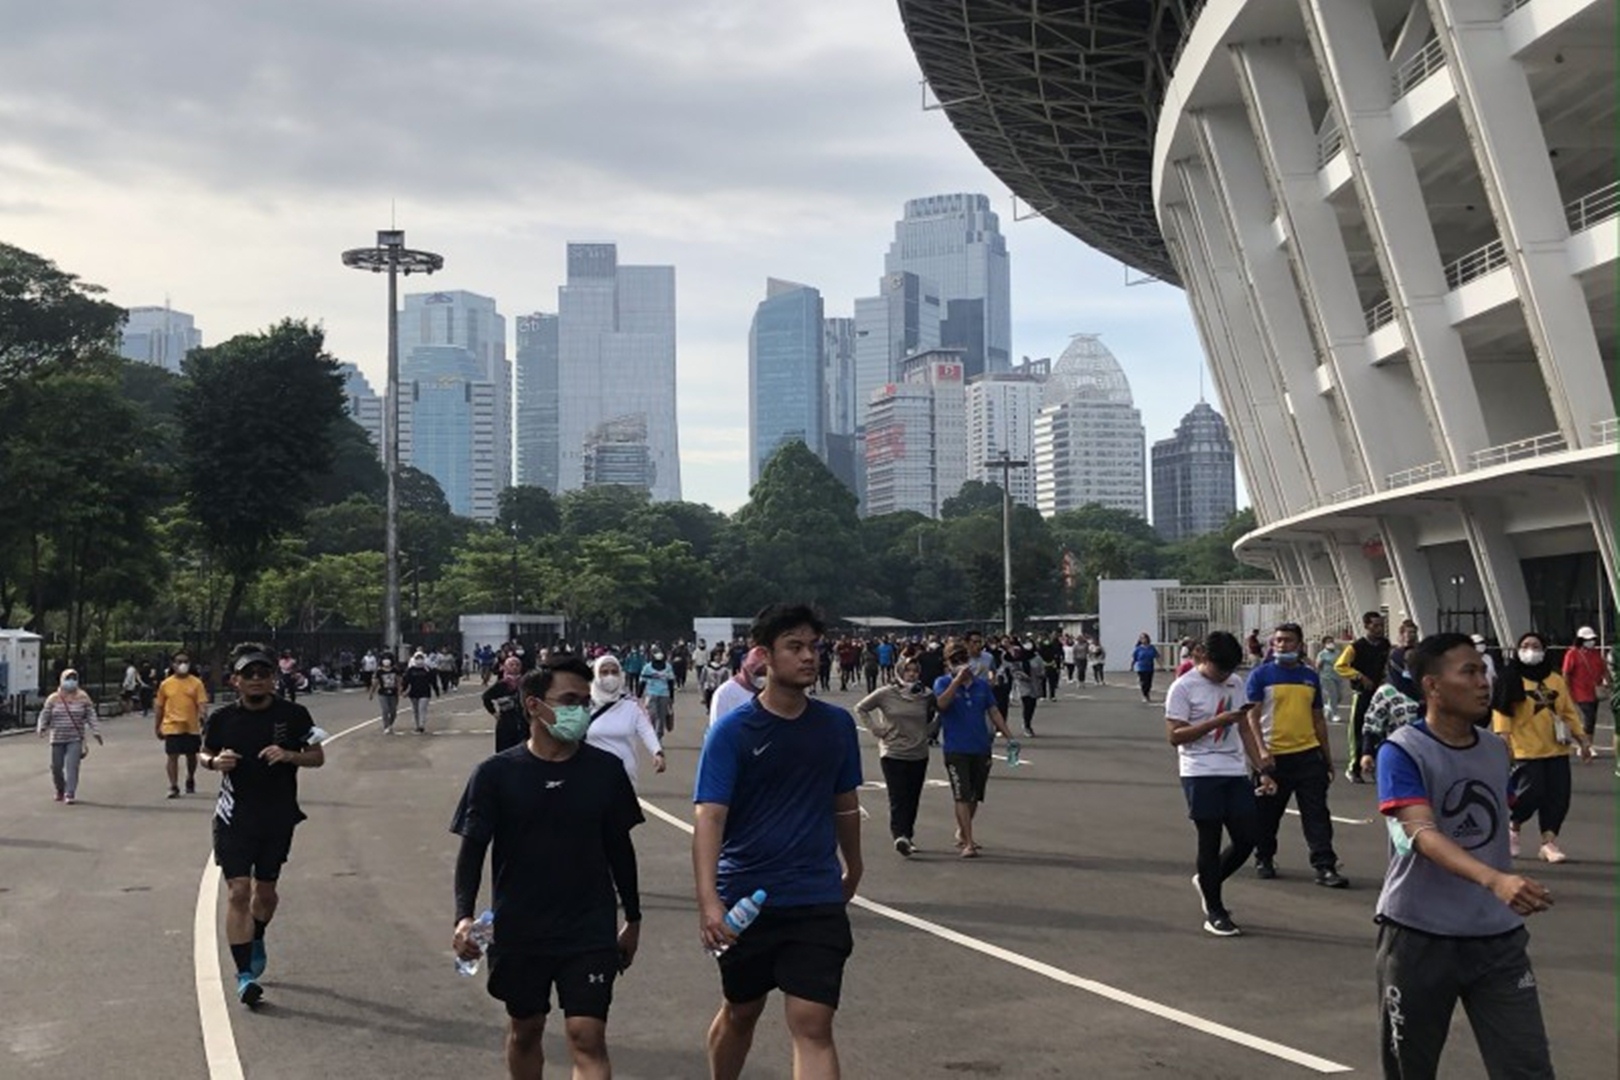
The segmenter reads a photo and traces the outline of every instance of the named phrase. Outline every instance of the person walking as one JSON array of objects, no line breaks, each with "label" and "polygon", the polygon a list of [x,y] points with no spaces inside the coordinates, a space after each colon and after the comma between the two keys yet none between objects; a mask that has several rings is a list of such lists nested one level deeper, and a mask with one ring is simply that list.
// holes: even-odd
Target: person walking
[{"label": "person walking", "polygon": [[[1071,684],[1076,682],[1076,668],[1077,658],[1080,654],[1080,648],[1072,637],[1065,636],[1062,645],[1062,653],[1064,673],[1066,681]],[[1082,659],[1081,679],[1078,681],[1084,682],[1084,664]]]},{"label": "person walking", "polygon": [[1422,715],[1420,692],[1412,680],[1408,668],[1410,651],[1397,648],[1391,652],[1389,677],[1373,694],[1364,718],[1361,769],[1363,776],[1373,775],[1379,746],[1394,732]]},{"label": "person walking", "polygon": [[1363,635],[1346,647],[1335,663],[1335,670],[1340,677],[1348,681],[1353,691],[1350,725],[1347,730],[1348,746],[1351,759],[1347,765],[1346,778],[1355,783],[1364,783],[1360,768],[1360,751],[1366,712],[1373,693],[1384,680],[1391,645],[1386,636],[1384,615],[1378,611],[1367,611],[1362,616]]},{"label": "person walking", "polygon": [[1340,722],[1338,711],[1344,695],[1345,682],[1338,674],[1334,667],[1341,650],[1333,636],[1323,636],[1320,649],[1315,658],[1316,668],[1324,699],[1324,712],[1330,724]]},{"label": "person walking", "polygon": [[1612,682],[1605,658],[1598,646],[1598,636],[1590,626],[1582,626],[1577,631],[1574,646],[1565,651],[1561,667],[1561,673],[1569,689],[1571,698],[1581,715],[1584,729],[1590,739],[1595,740],[1598,715],[1599,698],[1606,698],[1612,689]]},{"label": "person walking", "polygon": [[89,754],[86,738],[93,737],[99,746],[104,743],[99,727],[95,702],[81,687],[77,670],[68,666],[60,672],[58,688],[42,704],[36,723],[36,733],[43,738],[48,737],[51,752],[50,767],[57,803],[75,804],[82,762]]},{"label": "person walking", "polygon": [[1090,640],[1087,645],[1087,657],[1090,662],[1093,680],[1096,685],[1105,685],[1105,673],[1106,651],[1099,638]]},{"label": "person walking", "polygon": [[647,662],[641,672],[642,694],[646,710],[652,721],[655,732],[660,740],[673,730],[675,720],[674,709],[674,673],[662,649],[655,646],[651,651]]},{"label": "person walking", "polygon": [[415,732],[423,735],[426,731],[428,708],[431,698],[437,695],[437,673],[430,664],[427,655],[419,648],[412,655],[404,674],[404,689],[411,704]]},{"label": "person walking", "polygon": [[486,855],[493,843],[492,881],[494,921],[487,991],[504,1004],[508,1017],[505,1047],[508,1072],[514,1078],[540,1077],[544,1070],[543,1038],[554,985],[575,1078],[611,1077],[606,1028],[615,979],[630,968],[638,951],[642,913],[632,830],[645,820],[620,759],[583,741],[590,723],[591,669],[576,655],[552,656],[523,677],[519,699],[531,725],[528,741],[484,760],[473,770],[455,812],[450,831],[462,838],[455,863],[453,952],[464,961],[483,955],[472,934]]},{"label": "person walking", "polygon": [[1333,826],[1326,796],[1334,774],[1319,684],[1313,667],[1300,661],[1305,636],[1297,623],[1278,624],[1271,638],[1272,659],[1252,669],[1245,687],[1252,723],[1258,723],[1263,768],[1275,781],[1275,791],[1260,798],[1259,830],[1255,853],[1257,877],[1268,879],[1276,878],[1275,859],[1279,826],[1290,798],[1295,798],[1317,885],[1330,888],[1348,888],[1348,882],[1338,871],[1338,860],[1332,845]]},{"label": "person walking", "polygon": [[633,787],[637,785],[639,766],[637,748],[644,749],[652,759],[657,774],[666,770],[665,754],[647,713],[635,699],[627,696],[621,662],[612,653],[605,653],[594,660],[591,690],[591,721],[585,738],[588,744],[611,753],[620,759]]},{"label": "person walking", "polygon": [[1139,635],[1132,653],[1131,663],[1132,669],[1137,675],[1144,704],[1153,704],[1151,694],[1155,671],[1160,661],[1158,650],[1152,645],[1150,636],[1146,631]]},{"label": "person walking", "polygon": [[861,668],[867,694],[870,695],[876,691],[881,668],[876,643],[871,640],[866,640],[863,645],[861,653]]},{"label": "person walking", "polygon": [[916,819],[928,768],[930,738],[934,735],[936,708],[931,690],[921,681],[920,667],[915,659],[907,659],[898,666],[898,681],[874,690],[854,706],[854,714],[880,742],[880,764],[887,790],[891,839],[898,854],[909,858],[917,848],[914,842]]},{"label": "person walking", "polygon": [[368,679],[368,700],[377,699],[381,712],[381,734],[391,735],[396,721],[402,674],[396,670],[393,656],[385,653],[380,657],[374,657],[376,664]]},{"label": "person walking", "polygon": [[521,661],[516,656],[510,656],[501,662],[501,676],[481,693],[481,702],[486,711],[495,718],[495,752],[499,753],[525,742],[528,736],[528,723],[522,709],[520,690],[523,673]]},{"label": "person walking", "polygon": [[1038,654],[1026,651],[1024,647],[1016,646],[1009,650],[1010,656],[1007,665],[1012,697],[1016,697],[1020,704],[1023,729],[1026,736],[1034,737],[1033,721],[1044,684],[1044,668]]},{"label": "person walking", "polygon": [[217,710],[207,719],[200,762],[205,769],[223,773],[213,820],[213,850],[227,887],[226,938],[237,974],[237,998],[253,1008],[263,996],[262,977],[267,966],[266,931],[279,905],[279,872],[289,856],[296,826],[306,818],[297,801],[298,770],[324,766],[323,736],[306,708],[276,696],[277,659],[261,645],[246,642],[233,650],[230,666],[238,700]]},{"label": "person walking", "polygon": [[194,794],[203,723],[209,702],[208,694],[201,680],[192,673],[189,655],[182,650],[171,657],[171,674],[160,683],[156,691],[154,735],[165,744],[168,799],[180,798],[178,771],[180,758],[184,756],[186,763],[185,794]]},{"label": "person walking", "polygon": [[646,662],[645,656],[639,644],[633,644],[624,657],[622,663],[623,671],[628,681],[627,685],[630,695],[637,698],[642,696],[641,674]]},{"label": "person walking", "polygon": [[144,715],[146,711],[142,705],[142,690],[147,684],[133,658],[127,659],[120,691],[120,698],[127,713],[140,709]]},{"label": "person walking", "polygon": [[1528,956],[1524,918],[1550,909],[1554,898],[1541,883],[1512,873],[1508,833],[1508,753],[1502,742],[1478,732],[1475,719],[1489,707],[1491,690],[1481,655],[1465,635],[1447,632],[1424,639],[1408,654],[1407,668],[1424,701],[1426,717],[1393,732],[1378,750],[1376,774],[1380,809],[1389,828],[1392,852],[1377,906],[1376,971],[1383,1075],[1391,1080],[1436,1077],[1457,1001],[1463,1003],[1488,1075],[1494,1078],[1543,1078],[1555,1075],[1534,975]]},{"label": "person walking", "polygon": [[977,674],[969,647],[955,638],[945,643],[944,654],[950,675],[940,675],[933,687],[940,718],[940,730],[947,776],[951,787],[956,823],[956,843],[962,858],[977,858],[981,850],[974,837],[973,827],[979,805],[984,801],[991,765],[992,729],[1010,741],[1012,736],[987,680]]},{"label": "person walking", "polygon": [[717,646],[709,653],[707,661],[698,674],[698,681],[702,699],[704,713],[709,713],[715,692],[732,677],[732,673],[726,662],[723,646]]},{"label": "person walking", "polygon": [[757,646],[745,652],[735,675],[720,686],[712,698],[709,710],[710,728],[722,717],[752,700],[764,687],[766,680],[766,670],[769,658],[769,650],[761,646]]},{"label": "person walking", "polygon": [[1534,816],[1540,828],[1540,858],[1550,863],[1562,863],[1567,857],[1557,841],[1571,802],[1572,777],[1569,760],[1573,743],[1584,761],[1593,759],[1592,743],[1561,673],[1555,670],[1546,655],[1545,639],[1534,631],[1519,637],[1514,655],[1503,665],[1492,702],[1492,729],[1507,742],[1513,761],[1512,789],[1516,794],[1510,827],[1510,852],[1516,858],[1520,853],[1520,827]]},{"label": "person walking", "polygon": [[[846,906],[857,891],[863,872],[858,792],[862,779],[860,747],[853,717],[847,711],[807,693],[820,677],[817,642],[826,631],[820,615],[808,606],[776,604],[759,612],[750,635],[767,653],[766,686],[754,699],[719,718],[705,738],[694,787],[695,823],[692,850],[702,943],[718,953],[723,1000],[708,1032],[708,1062],[712,1080],[737,1080],[744,1068],[756,1026],[772,989],[784,993],[786,1022],[793,1048],[793,1075],[800,1080],[833,1080],[841,1074],[832,1025],[840,1002],[844,967],[854,947]],[[761,889],[767,901],[747,931],[738,937],[725,923],[729,908]]]},{"label": "person walking", "polygon": [[[1243,646],[1233,634],[1216,630],[1192,651],[1196,665],[1175,680],[1164,699],[1168,742],[1177,749],[1181,783],[1197,836],[1196,871],[1192,879],[1204,913],[1204,931],[1227,938],[1241,934],[1223,900],[1223,882],[1244,865],[1254,849],[1258,832],[1258,811],[1251,771],[1259,775],[1259,791],[1274,795],[1277,783],[1262,763],[1264,753],[1247,716],[1243,679],[1234,674],[1243,662]],[[1223,830],[1231,842],[1222,849]]]}]

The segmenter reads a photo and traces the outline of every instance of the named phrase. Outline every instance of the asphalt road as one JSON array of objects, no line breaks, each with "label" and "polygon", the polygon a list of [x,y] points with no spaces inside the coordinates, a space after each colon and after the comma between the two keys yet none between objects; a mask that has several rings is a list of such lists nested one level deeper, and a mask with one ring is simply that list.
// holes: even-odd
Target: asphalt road
[{"label": "asphalt road", "polygon": [[[866,871],[837,1033],[848,1077],[1297,1077],[1336,1067],[1377,1075],[1371,913],[1386,856],[1372,788],[1336,783],[1331,796],[1347,892],[1312,884],[1295,818],[1285,821],[1277,882],[1235,877],[1227,898],[1246,936],[1220,940],[1206,935],[1190,880],[1194,843],[1158,710],[1142,706],[1129,688],[1108,686],[1043,704],[1021,768],[996,767],[978,830],[985,856],[974,863],[953,857],[949,800],[935,759],[917,839],[924,850],[908,862],[889,849],[883,791],[867,791]],[[107,721],[107,743],[87,760],[76,807],[52,803],[46,746],[29,735],[0,739],[0,1077],[229,1079],[501,1076],[502,1010],[477,979],[458,978],[448,955],[454,839],[445,830],[467,773],[493,746],[474,688],[433,703],[433,735],[383,737],[371,723],[332,744],[327,767],[301,777],[305,811],[272,930],[264,1006],[250,1014],[218,989],[232,984],[219,927],[223,905],[208,873],[211,793],[168,802],[160,746],[140,717]],[[704,1033],[718,1000],[718,978],[697,943],[687,834],[669,820],[691,821],[690,784],[702,727],[695,693],[680,696],[666,775],[643,774],[643,797],[655,811],[637,835],[645,916],[640,957],[618,987],[608,1037],[618,1077],[702,1078]],[[1615,785],[1611,760],[1576,769],[1574,811],[1562,837],[1572,862],[1524,867],[1553,888],[1557,909],[1532,921],[1532,951],[1560,1075],[1582,1079],[1616,1076]],[[788,1077],[790,1056],[778,1009],[762,1020],[747,1076]],[[308,698],[319,723],[336,734],[373,717],[362,693]],[[1444,1076],[1484,1075],[1460,1009]],[[562,1040],[547,1034],[552,1073],[567,1076]],[[866,739],[868,778],[880,777],[872,740]],[[194,964],[195,926],[202,926],[201,965]]]}]

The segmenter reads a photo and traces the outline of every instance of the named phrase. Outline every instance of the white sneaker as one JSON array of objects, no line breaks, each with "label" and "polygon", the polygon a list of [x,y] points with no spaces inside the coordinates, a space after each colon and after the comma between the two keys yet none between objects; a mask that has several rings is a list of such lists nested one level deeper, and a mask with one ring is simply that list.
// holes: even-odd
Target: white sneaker
[{"label": "white sneaker", "polygon": [[1566,862],[1567,856],[1557,845],[1555,841],[1544,841],[1540,847],[1540,858],[1549,863],[1556,864]]},{"label": "white sneaker", "polygon": [[1516,858],[1520,856],[1521,852],[1521,841],[1519,828],[1510,825],[1509,829],[1510,849],[1510,856]]}]

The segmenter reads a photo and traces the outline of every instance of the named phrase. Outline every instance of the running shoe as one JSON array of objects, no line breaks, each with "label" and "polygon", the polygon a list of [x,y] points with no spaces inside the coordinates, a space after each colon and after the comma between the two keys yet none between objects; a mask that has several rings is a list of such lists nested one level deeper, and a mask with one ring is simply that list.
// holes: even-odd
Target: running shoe
[{"label": "running shoe", "polygon": [[169,799],[176,799],[180,798],[180,789],[177,787],[170,787],[167,797]]},{"label": "running shoe", "polygon": [[908,858],[913,854],[914,846],[910,838],[901,836],[894,840],[894,849],[901,855]]},{"label": "running shoe", "polygon": [[64,803],[70,805],[76,803],[76,798],[74,793],[67,793],[64,798]]},{"label": "running shoe", "polygon": [[1517,859],[1521,854],[1521,841],[1519,828],[1510,825],[1509,829],[1510,849],[1510,856]]},{"label": "running shoe", "polygon": [[255,980],[262,977],[267,965],[267,954],[264,939],[256,939],[252,941],[252,948],[250,964],[250,973]]},{"label": "running shoe", "polygon": [[1207,917],[1203,925],[1203,929],[1212,935],[1224,937],[1240,936],[1242,932],[1234,923],[1228,913],[1220,912]]},{"label": "running shoe", "polygon": [[1554,841],[1544,841],[1540,847],[1540,858],[1546,862],[1555,864],[1567,861],[1567,856]]},{"label": "running shoe", "polygon": [[237,992],[239,1000],[250,1008],[257,1005],[263,995],[263,989],[252,974],[247,972],[239,972],[237,978]]},{"label": "running shoe", "polygon": [[185,794],[191,795],[196,793],[196,787],[194,779],[188,779],[185,784]]},{"label": "running shoe", "polygon": [[1349,884],[1348,880],[1338,873],[1334,868],[1324,868],[1317,871],[1315,879],[1316,884],[1323,887],[1339,889],[1347,888]]},{"label": "running shoe", "polygon": [[54,801],[60,803],[64,801],[65,797],[64,792],[56,792],[54,796]]},{"label": "running shoe", "polygon": [[1271,859],[1260,859],[1256,861],[1256,876],[1261,879],[1266,880],[1274,879],[1278,876],[1274,863]]}]

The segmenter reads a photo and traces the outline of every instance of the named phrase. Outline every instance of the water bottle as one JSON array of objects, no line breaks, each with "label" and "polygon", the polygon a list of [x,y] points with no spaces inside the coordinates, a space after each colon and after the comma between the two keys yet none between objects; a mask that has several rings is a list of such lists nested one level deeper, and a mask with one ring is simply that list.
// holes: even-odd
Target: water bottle
[{"label": "water bottle", "polygon": [[[486,910],[474,921],[469,931],[469,937],[483,952],[487,952],[493,940],[494,933],[493,926],[494,916],[492,910]],[[469,977],[477,974],[480,969],[482,957],[470,960],[466,960],[456,956],[456,970],[460,975]]]},{"label": "water bottle", "polygon": [[[752,895],[741,898],[724,917],[725,926],[739,936],[758,916],[766,900],[767,895],[765,890],[756,890]],[[708,950],[711,956],[718,957],[726,948],[712,949]]]},{"label": "water bottle", "polygon": [[1021,744],[1018,740],[1009,740],[1006,749],[1006,762],[1008,766],[1013,767],[1020,766]]}]

